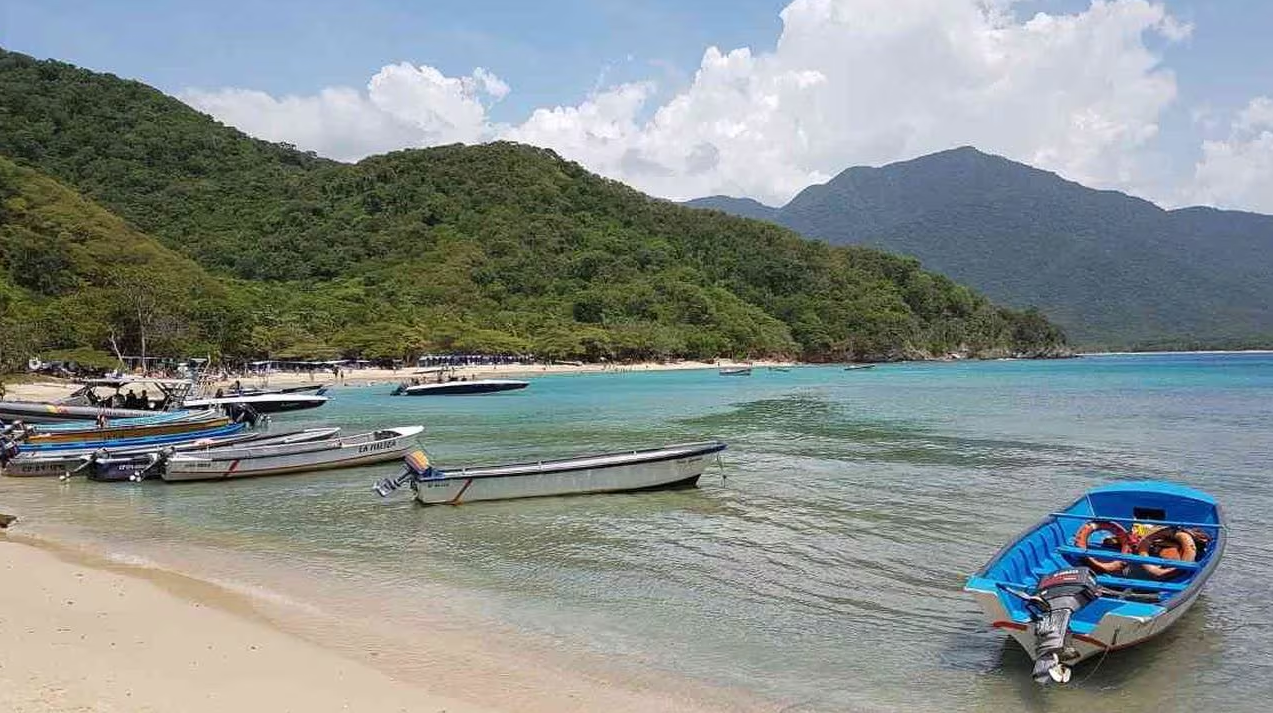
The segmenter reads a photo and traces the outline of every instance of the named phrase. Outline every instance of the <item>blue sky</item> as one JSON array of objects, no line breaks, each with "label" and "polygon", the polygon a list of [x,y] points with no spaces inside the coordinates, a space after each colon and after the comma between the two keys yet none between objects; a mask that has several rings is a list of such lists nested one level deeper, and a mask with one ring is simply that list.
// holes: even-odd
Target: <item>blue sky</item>
[{"label": "blue sky", "polygon": [[[923,134],[900,138],[876,133],[856,144],[836,140],[824,151],[774,168],[789,173],[766,184],[723,168],[713,178],[673,183],[632,168],[658,164],[662,173],[683,173],[693,155],[731,150],[730,140],[707,137],[676,152],[648,131],[630,131],[627,122],[644,122],[679,93],[690,92],[706,48],[751,48],[753,57],[773,53],[785,26],[778,15],[790,0],[566,0],[514,1],[300,0],[194,2],[47,0],[0,0],[0,46],[40,57],[51,57],[147,82],[266,139],[288,139],[283,119],[248,114],[272,111],[272,105],[230,106],[231,96],[196,99],[190,90],[252,89],[275,99],[318,96],[325,88],[344,87],[363,92],[380,68],[402,62],[432,67],[446,77],[461,78],[482,66],[512,88],[505,96],[479,96],[482,126],[457,135],[467,141],[510,136],[551,145],[596,170],[673,198],[708,190],[781,201],[799,184],[825,179],[849,163],[878,163],[947,144],[987,144],[976,131]],[[1137,192],[1165,203],[1202,202],[1273,210],[1273,197],[1262,203],[1264,158],[1249,132],[1239,135],[1240,113],[1259,97],[1273,97],[1273,62],[1267,37],[1273,33],[1273,2],[1262,0],[1164,0],[1166,14],[1191,29],[1186,38],[1148,29],[1135,47],[1119,46],[1120,57],[1143,49],[1175,77],[1173,92],[1132,118],[1157,127],[1153,140],[1141,140],[1119,166],[1047,158],[1063,151],[1079,152],[1072,141],[1057,148],[1038,138],[1006,141],[985,148],[1048,167],[1085,182]],[[561,127],[519,127],[536,108],[578,107],[607,90],[637,82],[649,82],[605,121],[629,143],[620,156],[586,143],[597,131],[585,126],[583,139]],[[1189,187],[1206,140],[1229,141],[1254,173],[1256,185]],[[349,125],[324,124],[294,141],[348,159],[401,142],[429,144],[433,134],[402,130],[400,115],[375,124],[394,123],[380,142],[361,148],[331,139],[331,132],[352,131]],[[1011,4],[1011,13],[1020,24],[1040,12],[1063,16],[1090,12],[1085,0],[1024,0]],[[864,66],[905,59],[894,54],[851,54],[842,61]],[[731,120],[729,106],[745,114],[747,105],[704,101],[722,107],[720,116],[703,114],[698,124]],[[806,0],[842,4],[853,13],[871,13],[872,0]],[[878,103],[894,113],[911,105],[863,95],[859,104]],[[885,6],[894,12],[924,13],[922,0]],[[850,131],[864,121],[857,109],[836,119]],[[1055,90],[1091,94],[1093,83]],[[1091,116],[1091,105],[1073,107],[1076,116]],[[790,139],[791,132],[769,136],[762,143]],[[937,119],[950,108],[935,107]]]}]

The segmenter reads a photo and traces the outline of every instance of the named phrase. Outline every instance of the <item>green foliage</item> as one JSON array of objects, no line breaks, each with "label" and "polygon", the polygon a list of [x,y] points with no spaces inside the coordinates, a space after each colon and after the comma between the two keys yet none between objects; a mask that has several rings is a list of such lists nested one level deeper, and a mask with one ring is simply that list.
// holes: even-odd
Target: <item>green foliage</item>
[{"label": "green foliage", "polygon": [[107,346],[114,337],[126,349],[171,352],[201,348],[237,356],[398,358],[430,351],[533,353],[556,359],[800,356],[807,359],[892,358],[960,351],[1044,353],[1065,342],[1042,318],[1007,311],[909,259],[862,248],[831,248],[777,227],[657,201],[541,149],[506,143],[401,151],[346,166],[247,137],[144,85],[0,50],[0,152],[73,187],[125,219],[120,220],[30,170],[4,162],[9,194],[0,192],[3,270],[46,325],[39,341],[52,347]]}]

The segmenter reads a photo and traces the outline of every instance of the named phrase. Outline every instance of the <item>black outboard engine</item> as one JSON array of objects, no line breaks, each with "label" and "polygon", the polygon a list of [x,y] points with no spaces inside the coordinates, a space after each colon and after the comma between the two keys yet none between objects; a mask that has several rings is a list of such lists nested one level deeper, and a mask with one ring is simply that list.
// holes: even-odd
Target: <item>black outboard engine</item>
[{"label": "black outboard engine", "polygon": [[4,439],[0,439],[0,467],[4,467],[14,458],[20,453],[20,446],[12,440]]},{"label": "black outboard engine", "polygon": [[1084,566],[1058,571],[1042,579],[1033,595],[1027,601],[1035,623],[1036,646],[1033,678],[1040,684],[1068,682],[1071,674],[1070,668],[1062,663],[1062,659],[1073,659],[1072,652],[1067,652],[1070,620],[1073,614],[1099,597],[1100,588],[1092,571]]}]

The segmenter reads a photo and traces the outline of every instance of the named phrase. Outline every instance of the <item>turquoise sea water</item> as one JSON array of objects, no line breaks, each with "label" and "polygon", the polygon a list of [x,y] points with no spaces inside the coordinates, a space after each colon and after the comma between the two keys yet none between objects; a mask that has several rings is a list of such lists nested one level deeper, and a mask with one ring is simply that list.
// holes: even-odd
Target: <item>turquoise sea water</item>
[{"label": "turquoise sea water", "polygon": [[[348,427],[426,424],[425,446],[441,467],[602,451],[713,437],[729,442],[721,469],[711,469],[698,490],[418,508],[405,497],[381,501],[368,487],[393,467],[224,483],[138,486],[3,479],[0,505],[154,559],[197,548],[223,555],[217,575],[275,587],[261,567],[276,562],[312,576],[287,583],[299,595],[357,591],[361,609],[414,625],[395,603],[445,595],[468,603],[481,615],[554,642],[564,650],[771,697],[798,711],[881,710],[1265,710],[1273,668],[1273,487],[1273,354],[1100,356],[1073,360],[896,364],[851,373],[829,366],[722,379],[713,370],[542,377],[525,391],[481,397],[390,398],[388,386],[337,389],[322,410],[277,418],[276,427],[326,423]],[[1003,635],[987,629],[961,584],[1006,540],[1085,489],[1110,479],[1167,478],[1209,491],[1225,505],[1232,523],[1229,552],[1199,603],[1168,635],[1079,669],[1069,689],[1040,691],[1029,680],[1029,659]]]}]

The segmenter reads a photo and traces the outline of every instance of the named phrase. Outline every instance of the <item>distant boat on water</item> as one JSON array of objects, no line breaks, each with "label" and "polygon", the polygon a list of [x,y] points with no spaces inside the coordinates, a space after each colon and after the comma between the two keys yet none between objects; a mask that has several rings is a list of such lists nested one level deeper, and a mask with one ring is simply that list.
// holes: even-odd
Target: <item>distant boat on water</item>
[{"label": "distant boat on water", "polygon": [[509,379],[473,379],[411,385],[401,384],[391,395],[421,396],[440,395],[472,395],[524,389],[529,386],[529,382]]},{"label": "distant boat on water", "polygon": [[790,372],[791,368],[787,366],[768,366],[767,369],[774,372]]},{"label": "distant boat on water", "polygon": [[725,450],[726,444],[717,440],[699,443],[670,445],[652,449],[579,456],[555,460],[443,471],[432,467],[423,451],[413,452],[405,458],[406,469],[399,477],[381,480],[373,489],[383,497],[409,483],[419,503],[457,505],[463,502],[516,499],[551,496],[623,492],[694,487],[710,461],[709,457]]},{"label": "distant boat on water", "polygon": [[751,376],[753,368],[750,366],[731,366],[729,367],[721,367],[718,372],[720,376]]},{"label": "distant boat on water", "polygon": [[850,364],[843,369],[846,371],[855,371],[866,370],[875,368],[876,364]]}]

